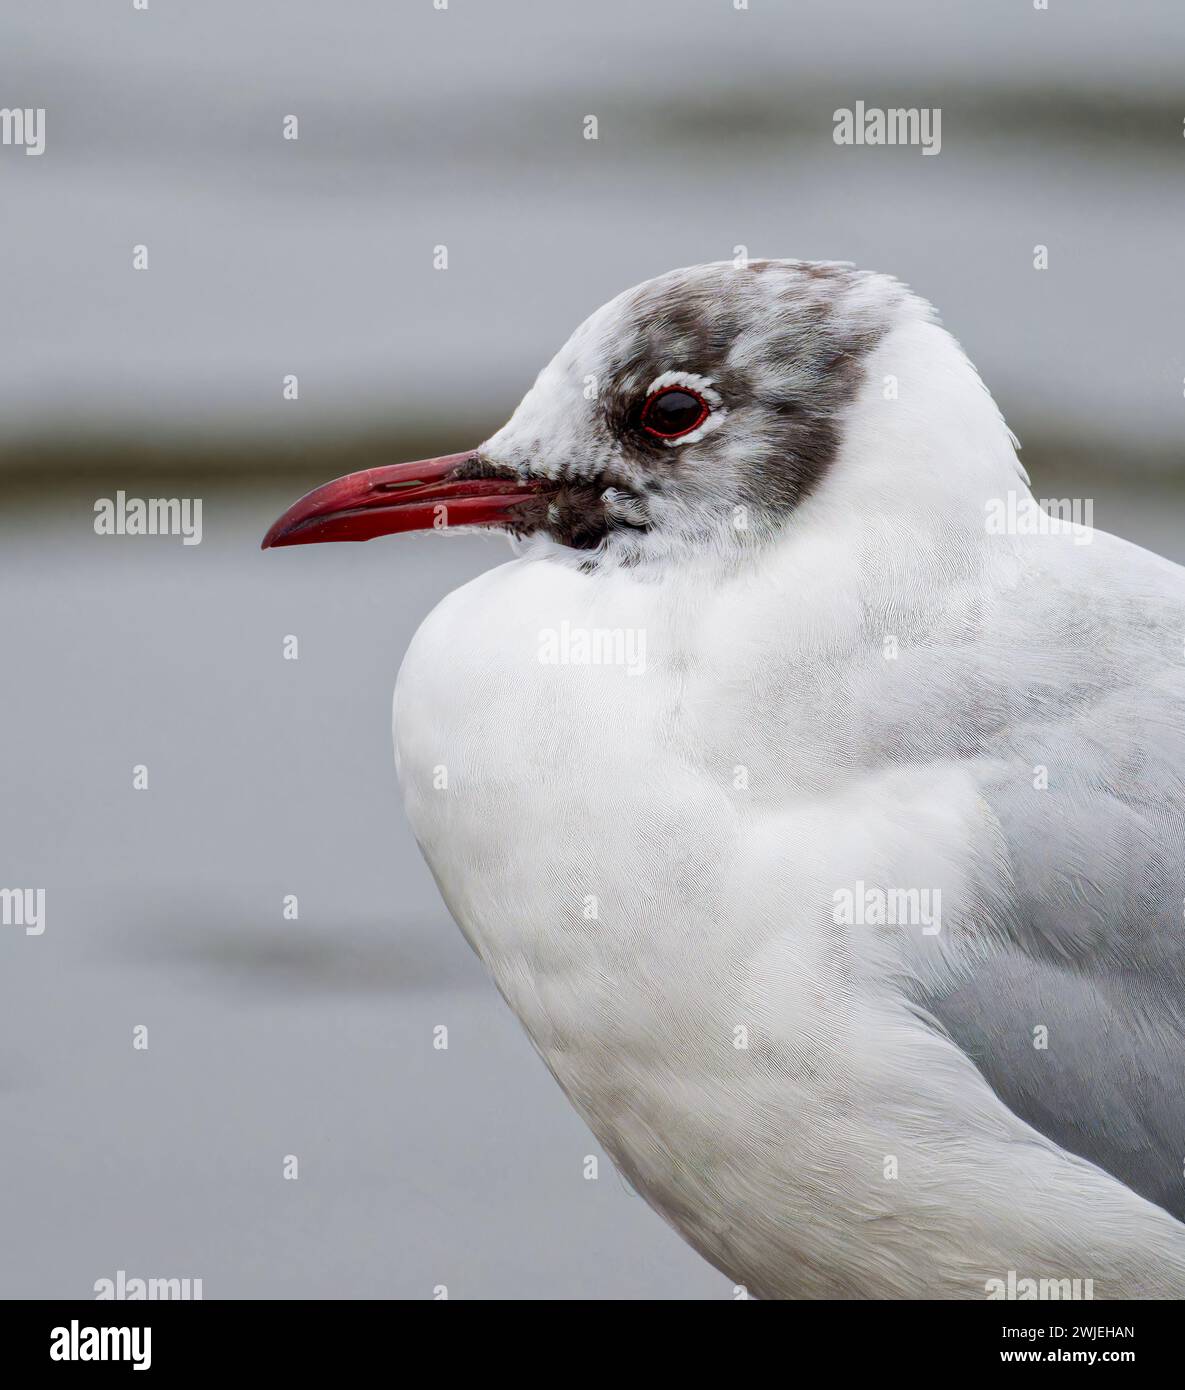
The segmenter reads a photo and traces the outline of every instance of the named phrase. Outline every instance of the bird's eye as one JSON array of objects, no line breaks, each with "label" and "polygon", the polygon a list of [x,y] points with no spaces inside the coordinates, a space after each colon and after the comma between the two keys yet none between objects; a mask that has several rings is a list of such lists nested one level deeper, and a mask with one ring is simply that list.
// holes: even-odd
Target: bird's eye
[{"label": "bird's eye", "polygon": [[684,386],[668,386],[653,393],[646,399],[641,415],[641,426],[649,435],[666,440],[679,438],[692,432],[702,425],[710,413],[710,405],[700,394]]}]

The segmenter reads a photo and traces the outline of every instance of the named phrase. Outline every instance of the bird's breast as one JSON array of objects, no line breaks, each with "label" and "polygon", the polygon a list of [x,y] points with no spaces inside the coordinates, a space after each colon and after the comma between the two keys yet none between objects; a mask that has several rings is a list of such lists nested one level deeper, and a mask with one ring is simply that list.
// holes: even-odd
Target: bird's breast
[{"label": "bird's breast", "polygon": [[[750,1191],[762,1191],[781,1211],[779,1230],[793,1233],[830,1204],[842,1182],[817,1193],[802,1175],[826,1175],[837,1152],[869,1165],[875,1142],[849,1128],[883,1091],[878,1057],[917,1026],[886,993],[891,956],[913,951],[941,970],[958,957],[958,921],[929,936],[928,918],[889,933],[852,929],[835,908],[837,890],[861,895],[872,864],[895,885],[936,885],[945,904],[980,903],[967,856],[984,812],[973,779],[949,758],[911,769],[890,755],[883,763],[854,759],[877,707],[876,695],[855,712],[833,692],[852,672],[803,654],[787,593],[771,584],[744,594],[584,575],[560,565],[520,561],[488,573],[443,601],[416,634],[399,676],[394,711],[397,760],[409,819],[449,907],[560,1083],[621,1169],[711,1258],[725,1268],[746,1264],[729,1253]],[[875,671],[888,665],[876,657],[850,656]],[[817,627],[818,611],[802,605],[803,624]]]},{"label": "bird's breast", "polygon": [[950,760],[903,772],[890,754],[884,767],[855,765],[851,752],[877,702],[853,714],[830,691],[851,672],[796,652],[787,602],[773,585],[757,596],[679,582],[584,574],[563,564],[519,560],[489,572],[446,598],[420,628],[405,658],[394,699],[396,753],[409,821],[454,916],[541,1047],[601,1035],[616,1047],[678,1029],[702,1038],[707,1010],[731,1029],[753,1005],[755,961],[779,961],[779,1011],[801,1004],[804,1019],[819,1019],[816,1001],[846,992],[850,940],[832,916],[837,888],[860,885],[871,862],[899,870],[905,884],[945,884],[956,895],[966,845],[982,812],[972,780]]},{"label": "bird's breast", "polygon": [[[691,656],[665,593],[637,585],[600,585],[564,566],[518,562],[491,572],[445,599],[418,631],[401,670],[395,699],[395,737],[400,778],[413,828],[453,913],[502,983],[515,972],[557,981],[591,963],[657,965],[672,946],[671,932],[690,940],[699,903],[706,908],[737,817],[722,779],[704,766],[705,744],[689,694]],[[644,924],[664,927],[648,938]]]}]

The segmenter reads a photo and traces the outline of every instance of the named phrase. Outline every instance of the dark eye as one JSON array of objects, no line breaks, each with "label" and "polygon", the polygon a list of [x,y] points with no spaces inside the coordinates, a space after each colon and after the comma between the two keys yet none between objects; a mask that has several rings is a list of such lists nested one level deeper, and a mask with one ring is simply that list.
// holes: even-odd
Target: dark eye
[{"label": "dark eye", "polygon": [[663,439],[674,439],[690,433],[703,424],[710,412],[709,404],[696,392],[686,387],[670,386],[656,392],[647,398],[641,413],[641,425],[648,434]]}]

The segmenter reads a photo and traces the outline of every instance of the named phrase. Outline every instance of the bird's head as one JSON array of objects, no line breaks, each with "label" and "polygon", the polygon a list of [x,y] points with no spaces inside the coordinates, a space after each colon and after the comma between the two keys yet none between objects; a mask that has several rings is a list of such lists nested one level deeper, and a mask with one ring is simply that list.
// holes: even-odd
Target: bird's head
[{"label": "bird's head", "polygon": [[896,327],[931,323],[930,308],[895,280],[835,263],[765,260],[717,263],[669,272],[619,295],[588,318],[547,365],[507,423],[480,447],[462,454],[357,472],[315,489],[289,509],[269,531],[263,547],[357,539],[419,529],[498,528],[548,548],[563,548],[586,565],[611,558],[630,563],[692,548],[744,550],[776,532],[827,475],[840,451],[848,415],[867,382],[870,356]]}]

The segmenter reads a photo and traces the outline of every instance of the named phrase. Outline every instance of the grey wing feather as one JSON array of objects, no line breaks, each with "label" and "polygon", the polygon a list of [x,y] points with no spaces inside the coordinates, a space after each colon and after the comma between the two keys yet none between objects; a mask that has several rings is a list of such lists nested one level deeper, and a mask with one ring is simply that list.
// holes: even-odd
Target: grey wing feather
[{"label": "grey wing feather", "polygon": [[[1064,679],[1032,687],[1032,720],[1009,734],[1012,774],[983,780],[982,793],[1003,836],[1012,883],[1009,918],[997,947],[954,989],[919,988],[917,1002],[936,1018],[1013,1112],[1066,1149],[1101,1166],[1139,1193],[1185,1220],[1185,654],[1185,571],[1125,546],[1119,558],[1137,563],[1136,583],[1119,624],[1114,601],[1082,630],[1064,657]],[[1025,640],[1057,642],[1057,632],[1037,623]],[[1048,768],[1049,788],[1036,792],[1028,772]],[[1141,603],[1144,560],[1150,573],[1150,601]],[[1047,675],[1052,662],[1046,649],[1039,667]]]}]

